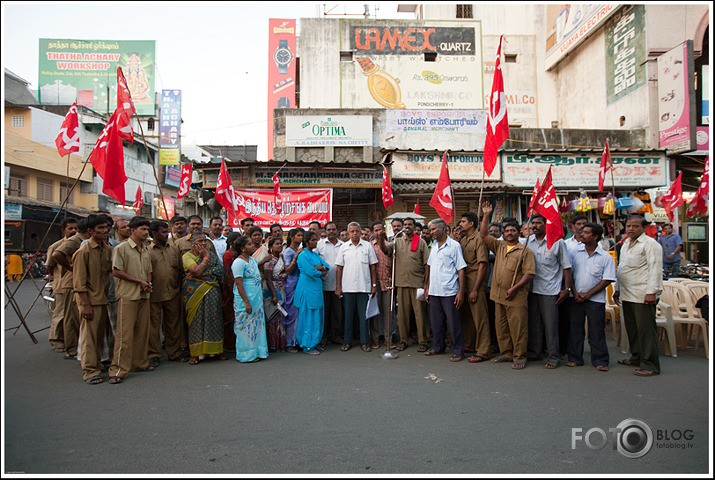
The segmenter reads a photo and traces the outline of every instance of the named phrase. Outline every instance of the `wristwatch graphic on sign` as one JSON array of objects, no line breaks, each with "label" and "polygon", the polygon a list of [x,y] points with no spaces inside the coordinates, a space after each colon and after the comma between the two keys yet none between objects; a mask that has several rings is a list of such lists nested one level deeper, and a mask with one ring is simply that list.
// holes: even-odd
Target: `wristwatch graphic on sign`
[{"label": "wristwatch graphic on sign", "polygon": [[280,40],[278,47],[274,53],[273,58],[279,70],[279,74],[288,74],[288,67],[294,57],[288,46],[287,40]]},{"label": "wristwatch graphic on sign", "polygon": [[277,102],[277,108],[290,108],[290,99],[287,97],[280,97]]}]

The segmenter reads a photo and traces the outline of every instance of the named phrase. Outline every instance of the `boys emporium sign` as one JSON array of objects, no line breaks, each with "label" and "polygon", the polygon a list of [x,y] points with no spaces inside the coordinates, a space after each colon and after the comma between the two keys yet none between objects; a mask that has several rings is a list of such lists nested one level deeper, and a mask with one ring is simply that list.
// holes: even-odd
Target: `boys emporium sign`
[{"label": "boys emporium sign", "polygon": [[331,187],[327,189],[287,189],[281,190],[282,207],[280,211],[276,208],[273,190],[235,190],[234,193],[238,207],[238,219],[250,217],[254,219],[254,224],[265,229],[278,222],[285,228],[295,228],[299,227],[307,229],[311,221],[318,221],[323,225],[332,219],[332,211],[333,191]]},{"label": "boys emporium sign", "polygon": [[[404,180],[438,180],[442,159],[442,154],[424,153],[405,154],[395,152],[392,156],[392,178]],[[460,154],[448,154],[448,166],[450,180],[475,181],[482,179],[483,167],[483,156],[475,154]],[[491,176],[484,178],[491,181],[500,181],[501,173],[499,161],[496,166]]]},{"label": "boys emporium sign", "polygon": [[[529,154],[525,153],[513,154],[501,154],[504,173],[504,182],[519,187],[533,187],[537,179],[543,179],[550,165],[554,165],[553,182],[556,187],[566,187],[589,188],[598,186],[601,152],[578,154]],[[667,161],[664,153],[653,153],[648,156],[626,156],[611,152],[611,158],[614,166],[613,176],[616,187],[650,187],[667,185]],[[611,186],[610,173],[607,173],[605,185],[606,190]]]}]

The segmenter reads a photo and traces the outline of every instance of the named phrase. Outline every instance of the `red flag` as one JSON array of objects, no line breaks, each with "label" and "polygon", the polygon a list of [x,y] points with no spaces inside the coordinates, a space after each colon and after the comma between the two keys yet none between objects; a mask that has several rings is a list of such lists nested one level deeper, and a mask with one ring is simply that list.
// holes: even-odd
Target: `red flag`
[{"label": "red flag", "polygon": [[491,176],[497,162],[497,153],[498,149],[506,140],[509,136],[509,131],[506,100],[504,90],[503,77],[500,64],[501,48],[501,44],[503,36],[500,36],[499,47],[496,54],[495,71],[490,98],[488,115],[487,120],[487,131],[484,149],[483,165],[487,176]]},{"label": "red flag", "polygon": [[114,113],[110,118],[99,137],[90,155],[89,159],[98,175],[103,179],[103,185],[102,192],[115,199],[124,205],[125,201],[125,183],[127,179],[124,169],[124,155],[122,141],[118,132],[117,123],[118,109]]},{"label": "red flag", "polygon": [[117,67],[117,110],[121,111],[118,118],[119,132],[119,136],[133,143],[134,136],[132,127],[131,126],[130,117],[136,113],[135,107],[131,98],[131,94],[127,86],[126,80],[123,74],[121,67]]},{"label": "red flag", "polygon": [[73,152],[78,152],[80,149],[80,141],[77,106],[77,102],[74,102],[68,111],[61,126],[59,133],[55,141],[60,156],[66,156]]},{"label": "red flag", "polygon": [[705,161],[704,171],[702,176],[700,185],[693,199],[689,203],[687,209],[687,215],[689,218],[693,216],[697,213],[703,215],[707,214],[709,197],[709,157],[707,157]]},{"label": "red flag", "polygon": [[679,206],[684,204],[684,200],[682,196],[682,184],[681,182],[682,172],[681,172],[663,197],[661,197],[661,202],[665,210],[670,221],[674,221],[674,216],[673,211]]},{"label": "red flag", "polygon": [[417,215],[420,215],[419,200],[417,200],[413,213]]},{"label": "red flag", "polygon": [[602,155],[599,172],[599,191],[603,192],[606,172],[613,167],[611,159],[609,147],[607,139],[606,141]]},{"label": "red flag", "polygon": [[135,199],[132,205],[136,215],[139,215],[142,208],[144,204],[142,191],[140,186],[138,185],[135,197]]},{"label": "red flag", "polygon": [[190,187],[192,175],[192,164],[182,165],[180,184],[178,192],[177,198],[182,198],[188,194]]},{"label": "red flag", "polygon": [[558,201],[552,181],[551,166],[542,184],[533,208],[535,212],[541,214],[546,220],[546,233],[547,247],[549,250],[557,240],[564,237],[563,227],[559,210]]},{"label": "red flag", "polygon": [[533,210],[534,204],[541,187],[541,183],[539,178],[537,177],[536,183],[528,206],[526,216],[530,217]]},{"label": "red flag", "polygon": [[215,198],[229,213],[235,216],[237,215],[238,208],[235,197],[233,188],[228,171],[225,165],[225,161],[223,158],[216,187]]},{"label": "red flag", "polygon": [[382,189],[382,198],[383,204],[386,209],[394,203],[394,199],[390,182],[387,171],[384,165],[383,166]]},{"label": "red flag", "polygon": [[279,176],[277,171],[272,178],[273,182],[274,202],[277,211],[282,212],[282,199],[280,193]]},{"label": "red flag", "polygon": [[440,173],[436,188],[430,201],[429,205],[436,209],[438,214],[447,224],[451,223],[453,216],[453,204],[451,188],[451,184],[449,176],[447,161],[447,153],[444,151]]}]

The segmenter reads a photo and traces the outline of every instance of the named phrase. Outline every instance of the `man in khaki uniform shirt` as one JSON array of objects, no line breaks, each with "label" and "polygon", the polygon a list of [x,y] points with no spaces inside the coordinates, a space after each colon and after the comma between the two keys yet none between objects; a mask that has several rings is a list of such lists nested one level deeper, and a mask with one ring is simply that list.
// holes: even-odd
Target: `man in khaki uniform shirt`
[{"label": "man in khaki uniform shirt", "polygon": [[178,249],[168,242],[168,223],[161,221],[153,221],[148,229],[153,240],[149,248],[149,253],[152,266],[152,292],[150,296],[150,311],[151,321],[148,356],[150,364],[157,366],[162,356],[160,330],[163,326],[165,346],[169,360],[175,360],[188,361],[187,345],[181,313],[181,282],[183,271]]},{"label": "man in khaki uniform shirt", "polygon": [[[487,248],[495,253],[495,259],[490,296],[495,303],[495,326],[500,355],[491,360],[495,363],[513,361],[512,369],[523,369],[526,365],[528,334],[528,298],[529,284],[535,273],[535,262],[533,253],[519,242],[519,228],[515,221],[507,223],[504,229],[504,241],[499,241],[488,235],[489,223],[489,216],[493,209],[489,202],[484,202],[482,207],[483,215],[480,234]],[[515,270],[517,279],[512,287]]]},{"label": "man in khaki uniform shirt", "polygon": [[[176,240],[174,244],[179,250],[181,257],[185,253],[191,251],[192,247],[190,239],[192,234],[197,233],[203,233],[203,222],[200,216],[196,215],[192,215],[189,219],[189,234]],[[209,241],[206,248],[215,254],[217,254],[213,242]],[[222,260],[220,256],[218,260]]]},{"label": "man in khaki uniform shirt", "polygon": [[104,333],[108,317],[107,307],[108,301],[107,296],[111,267],[111,250],[107,243],[109,227],[104,216],[91,214],[87,218],[87,230],[91,236],[88,242],[82,245],[73,256],[73,286],[75,293],[75,297],[81,322],[81,365],[83,372],[83,380],[89,384],[98,384],[103,382],[101,375],[102,368],[101,361]]},{"label": "man in khaki uniform shirt", "polygon": [[61,223],[62,238],[50,246],[47,251],[47,260],[46,264],[48,275],[47,279],[51,279],[53,283],[54,303],[52,314],[52,320],[49,332],[48,339],[54,351],[61,353],[65,353],[63,324],[64,312],[67,297],[64,293],[59,291],[59,285],[62,274],[62,268],[53,257],[54,251],[68,238],[76,234],[78,226],[77,220],[72,218],[65,218]]},{"label": "man in khaki uniform shirt", "polygon": [[116,285],[115,296],[118,301],[118,313],[114,353],[112,363],[109,369],[110,383],[119,383],[132,371],[151,371],[155,368],[148,363],[148,348],[150,325],[150,296],[152,289],[152,267],[147,242],[150,222],[143,217],[133,217],[129,224],[131,232],[130,238],[114,248],[112,259],[113,273]]},{"label": "man in khaki uniform shirt", "polygon": [[466,273],[466,288],[469,295],[461,309],[463,324],[465,351],[471,350],[477,352],[467,360],[472,363],[482,362],[489,358],[491,342],[486,289],[489,268],[488,264],[488,250],[477,231],[479,223],[478,216],[472,212],[467,212],[462,215],[460,222],[463,234],[461,242],[463,257],[467,264]]},{"label": "man in khaki uniform shirt", "polygon": [[403,222],[404,235],[399,236],[391,243],[386,246],[386,255],[395,255],[395,285],[397,289],[397,322],[400,335],[400,342],[395,349],[402,351],[409,345],[409,330],[410,314],[414,312],[418,334],[419,352],[426,352],[429,339],[429,321],[426,302],[416,299],[417,288],[423,288],[425,281],[425,267],[428,261],[430,250],[425,241],[421,239],[415,240],[416,248],[413,252],[411,248],[415,232],[415,220],[407,217]]},{"label": "man in khaki uniform shirt", "polygon": [[71,261],[74,254],[80,247],[82,242],[89,237],[86,227],[86,219],[81,219],[78,223],[78,232],[70,238],[68,238],[53,252],[52,257],[62,268],[62,275],[56,290],[65,296],[65,303],[63,319],[63,330],[65,346],[65,359],[72,359],[76,357],[78,344],[80,318],[79,320],[78,310],[72,297],[73,285],[73,267]]}]

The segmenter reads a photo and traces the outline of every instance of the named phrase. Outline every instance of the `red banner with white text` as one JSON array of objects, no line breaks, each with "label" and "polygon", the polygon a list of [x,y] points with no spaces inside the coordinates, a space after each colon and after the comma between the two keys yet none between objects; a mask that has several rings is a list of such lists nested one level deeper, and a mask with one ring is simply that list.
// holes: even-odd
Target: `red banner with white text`
[{"label": "red banner with white text", "polygon": [[[317,221],[324,225],[332,219],[333,189],[281,189],[280,194],[282,206],[282,212],[276,209],[274,193],[273,189],[257,190],[234,190],[238,206],[238,216],[236,223],[245,218],[253,218],[255,225],[267,229],[271,224],[278,223],[285,229],[300,227],[307,229],[311,221]],[[231,226],[238,228],[239,224]]]}]

